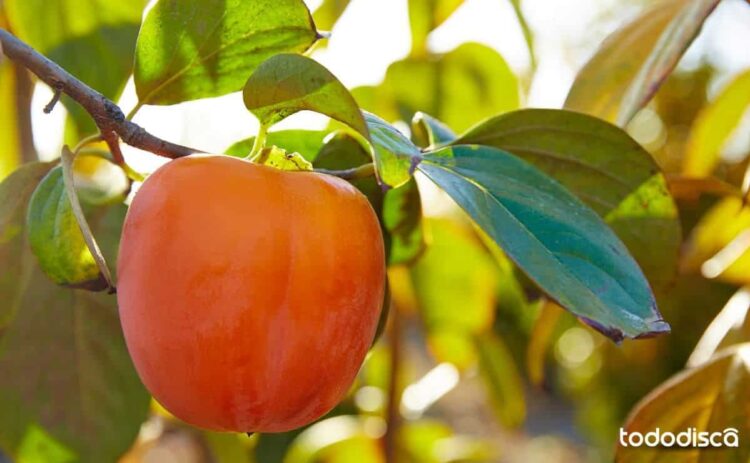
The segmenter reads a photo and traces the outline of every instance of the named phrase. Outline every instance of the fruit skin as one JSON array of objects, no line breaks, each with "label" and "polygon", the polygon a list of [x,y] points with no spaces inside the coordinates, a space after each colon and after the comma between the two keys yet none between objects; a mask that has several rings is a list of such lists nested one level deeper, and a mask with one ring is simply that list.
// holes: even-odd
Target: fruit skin
[{"label": "fruit skin", "polygon": [[135,196],[124,224],[118,264],[118,298],[120,317],[130,355],[145,386],[162,405],[180,419],[199,427],[223,431],[252,432],[283,432],[303,426],[322,416],[342,400],[353,382],[374,337],[383,300],[385,274],[384,245],[377,218],[365,196],[342,179],[310,172],[287,172],[224,156],[191,156],[170,162],[150,176]]}]

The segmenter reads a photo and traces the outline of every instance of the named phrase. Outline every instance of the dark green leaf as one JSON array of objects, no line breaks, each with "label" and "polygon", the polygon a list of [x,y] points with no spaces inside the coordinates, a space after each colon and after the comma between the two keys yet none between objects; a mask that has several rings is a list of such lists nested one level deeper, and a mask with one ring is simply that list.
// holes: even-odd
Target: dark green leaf
[{"label": "dark green leaf", "polygon": [[412,119],[412,138],[417,145],[427,148],[433,148],[439,145],[450,143],[456,139],[455,133],[443,123],[435,118],[423,112],[417,112]]},{"label": "dark green leaf", "polygon": [[243,93],[245,105],[260,121],[263,126],[270,126],[297,112],[304,110],[314,111],[328,116],[349,126],[368,139],[367,127],[361,112],[354,99],[344,85],[323,66],[314,60],[301,55],[281,54],[272,57],[261,64],[247,81]]},{"label": "dark green leaf", "polygon": [[0,185],[0,295],[3,302],[0,306],[0,334],[14,315],[18,304],[17,298],[13,293],[17,291],[19,286],[24,284],[31,261],[30,257],[24,252],[25,244],[25,236],[23,232],[25,226],[28,203],[38,184],[53,167],[53,163],[36,162],[24,165],[9,176]]},{"label": "dark green leaf", "polygon": [[[323,131],[303,130],[284,130],[267,133],[266,146],[277,146],[284,149],[289,152],[296,152],[300,154],[308,161],[313,162],[316,158],[323,145],[327,133]],[[231,156],[242,157],[246,157],[251,151],[256,137],[252,137],[236,143],[227,149],[225,153]]]},{"label": "dark green leaf", "polygon": [[531,109],[509,113],[490,119],[474,127],[454,143],[461,144],[480,144],[496,147],[521,157],[561,183],[608,222],[632,253],[655,288],[664,288],[672,281],[675,272],[681,239],[680,225],[676,206],[667,188],[665,179],[650,154],[619,128],[593,117],[567,111]]},{"label": "dark green leaf", "polygon": [[673,69],[701,29],[704,21],[720,0],[664,0],[658,2],[638,17],[609,36],[596,53],[578,74],[565,104],[566,108],[588,113],[624,126],[650,100]]},{"label": "dark green leaf", "polygon": [[[6,327],[0,348],[0,407],[0,446],[18,461],[54,461],[46,458],[50,452],[71,457],[63,461],[105,462],[114,461],[131,445],[146,417],[150,399],[137,376],[129,358],[118,319],[115,297],[62,288],[53,284],[34,265],[15,268],[16,284],[0,287],[0,301],[17,301],[18,310],[15,319]],[[92,220],[105,253],[110,260],[114,259],[126,208],[121,205],[97,210]],[[26,244],[22,234],[11,245],[24,251]],[[43,444],[45,458],[34,460]],[[10,263],[3,255],[0,268],[6,269]],[[25,251],[25,262],[32,257]]]},{"label": "dark green leaf", "polygon": [[241,90],[247,78],[264,60],[278,53],[306,51],[317,39],[318,35],[309,12],[302,0],[263,0],[226,2],[222,0],[159,0],[149,12],[138,36],[135,61],[135,82],[140,104],[172,104],[184,101],[217,96]]},{"label": "dark green leaf", "polygon": [[[676,434],[693,429],[699,432],[720,433],[722,445],[728,429],[735,429],[735,447],[687,449],[678,447],[672,450],[659,447],[655,448],[617,445],[615,461],[619,463],[695,463],[712,462],[723,463],[748,461],[750,457],[750,444],[745,437],[750,433],[747,411],[750,406],[747,391],[750,386],[750,370],[747,363],[750,358],[750,344],[742,344],[734,348],[724,351],[710,361],[698,367],[684,371],[671,378],[649,394],[633,410],[624,427],[625,433],[639,432],[645,435],[658,429],[663,433],[668,432]],[[625,436],[626,445],[629,439]]]},{"label": "dark green leaf", "polygon": [[419,169],[452,197],[493,240],[547,293],[567,309],[615,340],[647,336],[667,332],[669,328],[659,315],[654,297],[642,272],[623,244],[598,216],[561,185],[521,159],[495,148],[462,145],[443,149],[424,157]]},{"label": "dark green leaf", "polygon": [[369,129],[372,142],[377,176],[380,183],[388,187],[395,188],[405,184],[411,179],[413,171],[421,156],[420,150],[403,134],[390,124],[373,114],[365,112],[365,117]]},{"label": "dark green leaf", "polygon": [[65,188],[62,167],[56,167],[43,179],[32,196],[29,205],[27,223],[29,244],[42,270],[57,284],[94,290],[102,290],[107,288],[108,284],[101,276],[96,262],[86,243],[75,216]]},{"label": "dark green leaf", "polygon": [[[339,132],[329,138],[321,149],[314,162],[316,168],[332,170],[343,170],[353,168],[371,162],[371,157],[359,141],[347,133]],[[352,180],[351,183],[367,196],[374,210],[379,214],[382,209],[383,201],[383,192],[373,177]]]},{"label": "dark green leaf", "polygon": [[410,263],[420,256],[425,246],[422,224],[422,210],[420,193],[416,182],[413,178],[400,187],[386,191],[384,198],[382,216],[383,225],[390,234],[391,242],[389,256],[389,265],[406,264]]},{"label": "dark green leaf", "polygon": [[[114,2],[106,0],[5,0],[4,4],[12,30],[20,38],[61,66],[75,76],[109,98],[116,99],[123,89],[133,67],[133,52],[146,0],[133,0],[122,2]],[[94,130],[93,121],[79,105],[66,97],[62,101],[71,112],[79,132],[90,132]]]}]

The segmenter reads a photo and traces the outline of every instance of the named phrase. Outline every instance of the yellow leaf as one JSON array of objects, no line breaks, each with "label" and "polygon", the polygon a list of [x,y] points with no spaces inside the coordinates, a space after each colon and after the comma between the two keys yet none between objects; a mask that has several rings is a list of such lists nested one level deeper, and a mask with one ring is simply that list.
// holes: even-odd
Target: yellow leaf
[{"label": "yellow leaf", "polygon": [[694,229],[683,254],[681,265],[683,271],[701,272],[706,278],[718,278],[724,281],[740,284],[750,283],[750,209],[742,207],[741,199],[734,197],[728,197],[718,203],[706,213]]},{"label": "yellow leaf", "polygon": [[683,170],[685,175],[701,177],[709,175],[719,162],[722,153],[722,149],[737,127],[746,111],[750,106],[750,70],[740,75],[724,88],[715,101],[701,110],[694,123],[687,142]]},{"label": "yellow leaf", "polygon": [[[750,431],[750,423],[747,419],[747,412],[750,407],[750,402],[747,390],[750,385],[750,344],[743,344],[721,354],[702,366],[679,373],[655,389],[635,407],[620,434],[616,457],[616,463],[682,463],[717,462],[746,462],[750,456],[750,441],[746,437]],[[658,430],[659,434],[668,433],[678,434],[688,431],[720,433],[716,441],[724,444],[724,448],[695,448],[635,446],[639,439],[630,440],[637,433],[644,437]],[[736,431],[734,439],[727,438],[732,429]],[[738,447],[731,446],[735,441]],[[685,441],[685,434],[680,440]]]},{"label": "yellow leaf", "polygon": [[13,65],[6,61],[4,61],[0,57],[0,122],[0,148],[0,181],[8,175],[19,165],[21,157],[20,152],[20,145],[16,105],[16,82]]}]

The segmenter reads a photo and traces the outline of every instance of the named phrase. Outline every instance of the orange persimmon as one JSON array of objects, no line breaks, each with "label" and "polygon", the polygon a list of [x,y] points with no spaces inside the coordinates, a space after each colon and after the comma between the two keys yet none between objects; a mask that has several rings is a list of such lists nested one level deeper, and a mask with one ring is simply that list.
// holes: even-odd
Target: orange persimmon
[{"label": "orange persimmon", "polygon": [[118,264],[118,299],[121,322],[130,355],[145,386],[166,409],[190,424],[214,430],[248,432],[282,432],[308,424],[331,410],[347,393],[373,340],[383,301],[385,274],[384,245],[377,217],[365,196],[348,183],[336,177],[310,172],[288,172],[225,156],[192,156],[169,162],[149,177],[134,197],[124,225]]}]

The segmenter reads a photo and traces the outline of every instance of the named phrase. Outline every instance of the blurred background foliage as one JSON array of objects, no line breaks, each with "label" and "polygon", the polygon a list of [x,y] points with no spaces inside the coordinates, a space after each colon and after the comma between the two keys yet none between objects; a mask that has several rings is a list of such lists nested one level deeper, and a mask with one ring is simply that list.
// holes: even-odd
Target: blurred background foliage
[{"label": "blurred background foliage", "polygon": [[[662,240],[668,265],[652,283],[672,335],[616,346],[544,297],[445,195],[424,181],[384,194],[368,179],[357,185],[378,205],[391,238],[390,288],[392,299],[388,328],[372,350],[349,397],[323,420],[290,434],[248,436],[207,433],[183,425],[146,397],[140,386],[125,387],[134,380],[121,345],[106,351],[123,370],[101,373],[78,363],[81,375],[115,375],[105,383],[143,406],[123,411],[117,391],[80,405],[82,421],[62,421],[63,431],[84,442],[109,438],[104,444],[90,444],[95,461],[106,461],[112,450],[130,448],[120,462],[310,463],[315,462],[598,462],[612,459],[618,429],[631,409],[645,395],[692,360],[697,365],[719,346],[750,341],[746,316],[750,298],[742,288],[750,282],[750,214],[743,206],[750,144],[750,60],[735,56],[749,33],[750,9],[739,0],[724,0],[703,33],[653,99],[627,126],[629,133],[653,155],[677,204],[682,235],[646,236],[645,241]],[[605,98],[624,92],[615,79],[574,81],[559,60],[575,71],[583,67],[607,34],[628,23],[628,41],[607,50],[603,66],[618,62],[624,75],[640,65],[672,13],[630,23],[651,2],[635,0],[607,0],[589,11],[590,1],[567,6],[552,0],[508,0],[496,27],[515,24],[511,32],[497,32],[498,37],[516,36],[514,64],[509,64],[495,45],[470,41],[445,50],[434,46],[436,35],[446,35],[451,16],[494,10],[474,0],[399,0],[401,15],[376,26],[380,34],[389,35],[391,26],[409,21],[410,48],[385,68],[381,82],[357,86],[352,92],[360,105],[402,128],[424,147],[437,136],[412,119],[420,110],[447,123],[445,136],[462,132],[484,118],[531,105],[561,106],[570,84],[575,85],[565,106],[615,119],[616,111]],[[126,87],[144,1],[0,0],[0,24],[112,99],[131,102],[133,90]],[[67,114],[56,127],[40,120],[41,108],[50,92],[10,62],[0,64],[0,179],[27,160],[49,157],[50,147],[92,132],[92,122],[75,104],[63,98]],[[42,374],[56,378],[51,389],[32,392],[61,398],[61,406],[71,406],[75,395],[69,343],[75,334],[32,327],[30,317],[26,329],[3,338],[0,372],[4,377],[25,374],[21,362],[46,357]],[[321,168],[356,167],[368,157],[347,134],[306,136],[292,130],[271,135],[272,142],[298,151]],[[1,432],[0,445],[17,448],[16,462],[77,461],[78,457],[33,421],[23,436]],[[48,283],[31,281],[37,309],[64,297],[76,298],[76,310],[95,310],[100,314],[90,327],[101,335],[94,348],[121,340],[112,305],[78,293],[64,296]],[[368,26],[347,16],[347,11],[371,0],[310,1],[319,30],[331,30],[334,38],[318,45],[314,55],[324,63],[344,45],[335,41],[336,33]],[[139,123],[187,142],[207,133],[180,115],[178,107],[159,128],[163,110],[143,115]],[[106,165],[89,160],[75,165],[81,182],[113,184]],[[0,398],[0,427],[23,419],[12,409],[13,397]],[[556,15],[573,25],[557,40],[544,31]],[[20,346],[30,336],[49,335],[47,348],[30,354]],[[123,208],[110,206],[99,222],[102,230],[115,229]],[[1,237],[0,258],[19,259],[6,244],[12,237]],[[0,268],[0,285],[12,285],[12,267]],[[369,56],[362,50],[357,61],[338,64],[345,69],[359,67]],[[252,141],[244,140],[229,149],[230,154],[246,152]],[[13,211],[0,204],[2,224],[13,220]],[[56,315],[63,326],[69,326],[71,314],[62,309]],[[0,307],[0,335],[11,315]],[[733,14],[745,19],[744,32],[731,24]],[[219,111],[208,114],[215,124],[230,117]],[[97,407],[118,415],[116,420],[101,418]],[[182,112],[208,111],[210,106],[195,106]],[[254,133],[246,127],[234,142]],[[627,177],[629,172],[613,170],[611,176]],[[669,260],[670,249],[679,250],[679,258]],[[377,44],[384,37],[370,36],[365,40]],[[14,348],[23,356],[8,359]],[[549,41],[559,40],[553,55]],[[596,58],[586,68],[596,72]],[[330,152],[347,152],[347,160]]]}]

